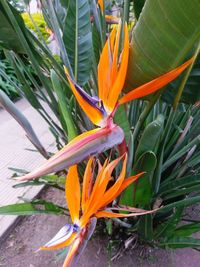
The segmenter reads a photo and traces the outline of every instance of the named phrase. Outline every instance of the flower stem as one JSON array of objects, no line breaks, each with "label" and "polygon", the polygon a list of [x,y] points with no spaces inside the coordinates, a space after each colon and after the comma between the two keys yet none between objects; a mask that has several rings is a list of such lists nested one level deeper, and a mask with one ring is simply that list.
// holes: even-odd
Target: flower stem
[{"label": "flower stem", "polygon": [[194,63],[197,57],[200,50],[200,40],[199,43],[197,47],[194,55],[194,59],[192,63],[188,68],[185,73],[185,75],[184,75],[180,85],[178,89],[178,91],[175,97],[173,105],[173,109],[176,110],[178,105],[184,89],[190,74],[192,69],[194,65]]},{"label": "flower stem", "polygon": [[123,14],[124,22],[125,20],[128,24],[129,20],[129,16],[130,4],[130,0],[124,0],[124,16]]}]

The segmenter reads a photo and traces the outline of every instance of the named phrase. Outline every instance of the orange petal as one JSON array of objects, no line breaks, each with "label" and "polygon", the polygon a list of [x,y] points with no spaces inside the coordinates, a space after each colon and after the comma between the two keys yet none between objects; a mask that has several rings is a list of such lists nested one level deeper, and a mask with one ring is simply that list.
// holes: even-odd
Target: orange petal
[{"label": "orange petal", "polygon": [[123,157],[120,157],[114,160],[105,167],[102,172],[97,178],[93,189],[92,193],[87,209],[95,211],[96,210],[99,203],[101,201],[108,184],[111,178],[111,175],[114,169],[117,165],[121,159]]},{"label": "orange petal", "polygon": [[111,76],[112,82],[115,81],[115,80],[117,76],[118,65],[118,61],[119,45],[120,40],[121,28],[121,20],[117,29],[116,37],[115,42],[113,55],[113,59],[111,72]]},{"label": "orange petal", "polygon": [[[113,161],[105,167],[105,163],[100,173],[97,178],[90,198],[88,204],[85,209],[85,211],[83,215],[80,219],[80,225],[84,227],[87,223],[91,216],[96,213],[99,208],[101,201],[108,184],[109,180],[110,180],[113,169],[114,169],[121,159],[121,157]],[[107,165],[107,160],[106,163]]]},{"label": "orange petal", "polygon": [[98,0],[98,3],[100,7],[102,12],[104,11],[104,0]]},{"label": "orange petal", "polygon": [[81,218],[80,219],[80,223],[81,227],[85,227],[88,222],[90,218],[94,213],[94,210],[92,209],[92,205],[94,201],[95,197],[95,192],[97,192],[98,185],[101,179],[105,168],[107,163],[107,159],[106,161],[100,172],[99,172],[94,186],[90,197],[87,202],[84,208],[84,212]]},{"label": "orange petal", "polygon": [[102,198],[101,202],[99,204],[98,209],[100,209],[104,207],[115,199],[117,196],[123,182],[126,174],[126,173],[127,155],[128,154],[125,154],[125,158],[123,164],[121,172],[117,180],[113,186],[107,190]]},{"label": "orange petal", "polygon": [[134,89],[122,97],[119,101],[120,104],[123,104],[130,101],[146,96],[155,92],[163,87],[172,81],[176,78],[193,62],[194,58],[193,56],[192,58],[187,61],[183,64],[169,72],[163,75],[162,75],[155,79]]},{"label": "orange petal", "polygon": [[118,17],[110,15],[105,15],[105,18],[106,22],[114,24],[118,24],[120,20]]},{"label": "orange petal", "polygon": [[[94,231],[96,226],[97,220],[94,216],[89,222],[87,226],[79,232],[79,235],[71,247],[66,258],[63,266],[77,266],[77,264],[84,250]],[[82,266],[81,263],[80,266]]]},{"label": "orange petal", "polygon": [[104,164],[101,169],[98,173],[96,180],[93,187],[91,195],[89,201],[88,206],[89,206],[94,198],[99,187],[99,185],[102,179],[102,177],[104,173],[104,171],[107,165],[108,161],[108,159],[106,159],[106,162],[105,160]]},{"label": "orange petal", "polygon": [[109,36],[103,49],[101,54],[99,63],[98,68],[98,81],[99,97],[103,102],[105,105],[107,102],[108,95],[111,87],[111,77],[112,61],[111,61],[114,44],[115,37],[116,35],[117,29],[118,28],[114,27]]},{"label": "orange petal", "polygon": [[77,252],[82,241],[82,237],[78,237],[74,242],[70,248],[67,254],[67,256],[63,264],[63,267],[70,267],[74,257],[76,255],[76,251]]},{"label": "orange petal", "polygon": [[75,165],[70,167],[66,178],[66,188],[65,186],[66,198],[67,202],[71,218],[73,223],[77,223],[75,222],[79,219],[80,205],[80,185],[78,173],[77,169],[77,165]]},{"label": "orange petal", "polygon": [[91,192],[92,182],[92,178],[93,174],[92,169],[93,158],[91,157],[88,162],[86,167],[83,180],[82,195],[82,210],[84,213],[86,203],[87,203]]},{"label": "orange petal", "polygon": [[140,179],[140,175],[141,176],[146,172],[142,172],[134,176],[132,176],[130,177],[125,179],[122,184],[119,190],[116,195],[120,195],[120,193],[124,191],[126,188],[127,187],[132,183],[135,182],[139,177]]},{"label": "orange petal", "polygon": [[110,218],[117,218],[132,217],[139,216],[147,214],[150,214],[156,211],[157,210],[150,210],[152,211],[148,211],[135,213],[124,214],[120,213],[115,213],[107,211],[100,211],[94,215],[98,218],[103,218],[101,217]]},{"label": "orange petal", "polygon": [[128,28],[126,23],[125,22],[124,35],[124,40],[123,49],[121,57],[121,61],[119,69],[117,74],[117,78],[115,80],[109,93],[109,97],[108,102],[107,104],[110,110],[113,110],[117,102],[119,96],[123,88],[126,76],[128,64],[129,52],[129,43]]},{"label": "orange petal", "polygon": [[88,103],[79,93],[76,89],[74,84],[70,77],[68,72],[66,68],[67,67],[64,67],[65,71],[67,77],[71,88],[76,99],[83,110],[87,115],[92,122],[96,125],[101,125],[101,121],[103,120],[103,116],[101,112],[93,106]]}]

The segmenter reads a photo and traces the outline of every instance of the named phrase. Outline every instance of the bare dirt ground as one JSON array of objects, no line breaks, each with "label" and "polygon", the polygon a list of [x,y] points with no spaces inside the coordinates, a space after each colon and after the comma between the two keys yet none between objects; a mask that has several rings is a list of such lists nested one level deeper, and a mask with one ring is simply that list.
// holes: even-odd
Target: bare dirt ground
[{"label": "bare dirt ground", "polygon": [[[58,256],[58,251],[45,252],[47,251],[35,252],[38,248],[52,238],[55,233],[66,223],[66,216],[44,215],[24,217],[6,240],[0,244],[0,266],[7,267],[57,267],[61,266],[64,259],[63,255]],[[105,236],[95,236],[89,243],[77,266],[78,267],[122,267],[139,267],[137,266],[146,267],[196,267],[200,266],[200,252],[190,249],[185,249],[173,251],[148,248],[142,248],[130,249],[123,254],[120,258],[115,261],[111,262],[108,248],[108,242]],[[42,193],[42,198],[52,201],[56,200],[57,204],[64,204],[64,198],[63,193],[55,189],[50,188]],[[199,208],[193,212],[199,215]]]}]

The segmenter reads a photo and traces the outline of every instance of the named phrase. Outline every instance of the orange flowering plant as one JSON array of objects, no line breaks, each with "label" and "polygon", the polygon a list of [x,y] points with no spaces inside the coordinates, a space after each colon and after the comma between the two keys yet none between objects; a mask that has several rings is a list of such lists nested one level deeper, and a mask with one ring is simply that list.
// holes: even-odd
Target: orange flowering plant
[{"label": "orange flowering plant", "polygon": [[[98,165],[97,177],[94,181],[94,172],[95,162],[93,158],[90,158],[86,167],[83,179],[82,190],[81,187],[78,172],[77,165],[73,165],[69,169],[66,179],[65,189],[67,205],[70,213],[72,224],[66,224],[50,241],[40,248],[40,250],[46,250],[59,249],[67,246],[71,246],[68,252],[63,266],[67,267],[75,264],[74,261],[77,261],[77,253],[80,249],[89,231],[93,231],[96,223],[95,218],[117,218],[130,217],[152,213],[152,211],[147,211],[140,209],[128,207],[110,206],[108,205],[118,196],[119,196],[124,189],[144,174],[142,173],[126,178],[125,179],[127,160],[127,156],[126,154],[110,162],[107,158],[102,166],[99,162]],[[121,172],[114,182],[113,180],[112,173],[121,160],[122,162],[123,160]],[[129,213],[124,213],[112,212],[118,210],[122,210],[129,211]],[[108,187],[109,182],[113,182],[112,186]]]},{"label": "orange flowering plant", "polygon": [[[98,96],[93,97],[88,94],[71,78],[66,67],[65,70],[68,81],[76,99],[83,110],[88,117],[98,128],[84,133],[75,138],[65,146],[62,150],[58,152],[43,165],[34,171],[17,179],[21,181],[33,179],[49,173],[60,171],[80,162],[89,156],[92,155],[101,153],[113,147],[122,143],[124,139],[124,134],[122,129],[112,121],[118,106],[153,93],[169,83],[182,73],[193,61],[193,58],[187,61],[183,64],[175,69],[131,91],[120,98],[126,76],[129,54],[129,41],[128,28],[126,22],[123,26],[121,21],[111,32],[106,42],[101,55],[98,67]],[[120,34],[123,30],[123,47],[120,55],[118,55],[120,44]]]},{"label": "orange flowering plant", "polygon": [[[98,0],[64,1],[40,1],[49,29],[52,33],[52,44],[44,44],[27,30],[16,10],[4,0],[0,4],[0,9],[15,35],[15,42],[5,41],[5,48],[10,50],[9,56],[24,87],[18,89],[46,121],[55,137],[58,150],[54,155],[45,150],[28,121],[4,95],[0,93],[0,103],[23,127],[29,139],[46,160],[43,165],[30,172],[14,178],[18,181],[24,181],[16,186],[48,184],[64,191],[71,220],[48,242],[39,249],[42,250],[57,249],[70,246],[63,266],[76,265],[77,260],[94,230],[98,218],[115,218],[122,226],[126,224],[122,219],[127,217],[128,224],[138,236],[155,246],[172,243],[171,234],[178,231],[177,217],[181,218],[182,207],[200,201],[200,197],[188,198],[187,194],[199,189],[199,177],[191,177],[191,172],[198,162],[199,148],[198,122],[192,123],[193,119],[199,119],[199,107],[198,103],[193,107],[182,106],[178,110],[178,104],[184,88],[192,88],[198,79],[196,70],[191,76],[196,78],[190,81],[189,77],[199,50],[196,44],[198,28],[193,29],[191,25],[200,25],[196,21],[189,23],[187,22],[200,16],[193,16],[195,7],[188,16],[184,15],[191,11],[189,7],[193,2],[182,7],[185,12],[178,10],[185,23],[177,20],[178,16],[174,10],[185,3],[173,6],[161,0],[158,5],[151,4],[154,1],[147,0],[138,21],[135,20],[136,14],[132,14],[131,1],[124,1],[121,7],[108,4],[115,1]],[[37,207],[37,201],[29,203],[19,203],[17,207],[18,214],[27,215],[43,212],[61,214],[67,209],[54,205],[47,208],[43,201],[39,202],[43,209]],[[0,208],[0,214],[15,214],[15,204]],[[172,109],[172,101],[163,101],[160,96],[166,97],[168,91],[175,92]],[[167,84],[178,85],[173,82],[179,75],[182,79],[179,86],[170,91]],[[33,65],[34,75],[24,67],[24,60]],[[51,48],[56,45],[60,54],[53,58]],[[184,61],[188,53],[192,54],[195,47],[197,47],[193,57]],[[30,78],[33,88],[29,88],[26,77]],[[1,46],[6,35],[0,34]],[[194,93],[189,90],[188,99]],[[135,19],[128,24],[130,16]],[[194,97],[193,102],[198,101],[199,97]],[[45,108],[46,103],[52,112]],[[152,94],[152,98],[143,98]],[[117,12],[108,12],[114,10],[118,7]],[[134,1],[134,9],[138,1]],[[164,9],[163,16],[159,15]],[[165,16],[170,19],[164,21]],[[124,113],[119,115],[122,109]]]}]

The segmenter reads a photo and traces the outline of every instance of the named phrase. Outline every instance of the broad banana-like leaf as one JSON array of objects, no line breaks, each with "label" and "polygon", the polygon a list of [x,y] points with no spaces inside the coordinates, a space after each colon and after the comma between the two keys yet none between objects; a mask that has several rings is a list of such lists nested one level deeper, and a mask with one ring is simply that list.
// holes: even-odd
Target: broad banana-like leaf
[{"label": "broad banana-like leaf", "polygon": [[[131,44],[129,59],[129,63],[126,81],[125,91],[129,91],[134,88],[151,80],[167,72],[181,64],[186,58],[200,37],[200,18],[199,14],[200,6],[200,1],[198,0],[189,1],[185,0],[161,0],[157,1],[153,0],[146,0],[145,4],[141,13],[138,21],[133,31],[133,36]],[[195,95],[197,90],[191,92]]]}]

